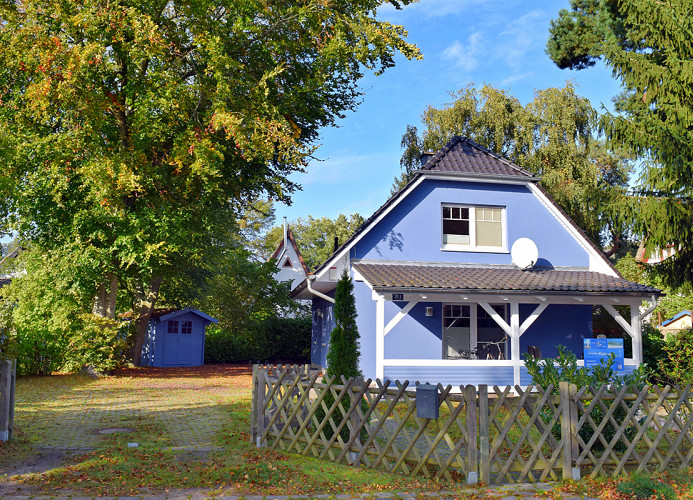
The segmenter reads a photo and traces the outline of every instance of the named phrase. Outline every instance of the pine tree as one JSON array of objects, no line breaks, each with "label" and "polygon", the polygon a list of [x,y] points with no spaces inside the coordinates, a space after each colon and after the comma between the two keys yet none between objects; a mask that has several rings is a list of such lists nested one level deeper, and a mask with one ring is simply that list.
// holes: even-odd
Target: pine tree
[{"label": "pine tree", "polygon": [[361,376],[358,366],[359,354],[359,335],[356,323],[357,314],[353,292],[353,285],[346,268],[337,284],[335,296],[334,313],[336,326],[331,333],[329,348],[327,356],[327,375],[348,378]]}]

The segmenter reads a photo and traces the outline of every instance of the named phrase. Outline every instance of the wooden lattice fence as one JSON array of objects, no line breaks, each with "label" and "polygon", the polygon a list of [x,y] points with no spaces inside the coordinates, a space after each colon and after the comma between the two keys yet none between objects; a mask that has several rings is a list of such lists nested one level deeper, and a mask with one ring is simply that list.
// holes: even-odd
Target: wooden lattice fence
[{"label": "wooden lattice fence", "polygon": [[253,394],[251,438],[257,445],[337,462],[438,479],[491,483],[530,482],[620,473],[633,469],[662,470],[673,465],[685,469],[693,457],[693,441],[690,391],[646,387],[639,391],[613,390],[606,387],[579,389],[563,382],[559,388],[463,386],[455,389],[439,385],[439,419],[418,418],[414,386],[404,382],[325,378],[303,366],[279,367],[255,366],[253,370]]}]

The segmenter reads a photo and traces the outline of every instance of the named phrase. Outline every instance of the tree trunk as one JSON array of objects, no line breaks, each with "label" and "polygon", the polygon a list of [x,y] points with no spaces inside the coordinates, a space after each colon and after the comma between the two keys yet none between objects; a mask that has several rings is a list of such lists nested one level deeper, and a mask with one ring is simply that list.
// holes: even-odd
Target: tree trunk
[{"label": "tree trunk", "polygon": [[135,336],[132,348],[132,363],[136,366],[141,366],[141,359],[142,349],[148,332],[149,322],[157,300],[160,286],[163,280],[163,277],[153,277],[147,290],[142,290],[138,299],[138,302],[133,309],[135,314]]},{"label": "tree trunk", "polygon": [[115,319],[115,310],[118,285],[118,277],[114,273],[110,272],[105,275],[105,280],[99,287],[95,297],[92,311],[94,315],[110,319]]}]

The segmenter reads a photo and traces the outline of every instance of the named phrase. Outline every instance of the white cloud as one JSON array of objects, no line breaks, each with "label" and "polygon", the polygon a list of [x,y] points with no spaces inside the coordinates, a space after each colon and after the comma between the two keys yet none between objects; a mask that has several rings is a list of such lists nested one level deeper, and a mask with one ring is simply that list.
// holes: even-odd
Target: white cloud
[{"label": "white cloud", "polygon": [[525,60],[528,53],[535,53],[542,50],[548,36],[548,29],[550,17],[547,13],[542,10],[533,10],[510,23],[498,36],[499,43],[494,49],[497,54],[503,54],[503,60],[510,67],[517,68],[525,66],[527,62]]},{"label": "white cloud", "polygon": [[419,2],[408,5],[400,10],[395,9],[391,4],[386,4],[378,10],[380,17],[401,22],[404,17],[412,17],[428,19],[458,14],[462,13],[474,5],[488,3],[492,0],[420,0]]},{"label": "white cloud", "polygon": [[472,71],[479,66],[479,62],[478,57],[480,53],[482,34],[481,32],[475,32],[469,36],[467,45],[463,44],[458,40],[456,40],[445,48],[441,55],[442,59],[450,61],[457,67],[461,68],[466,71]]}]

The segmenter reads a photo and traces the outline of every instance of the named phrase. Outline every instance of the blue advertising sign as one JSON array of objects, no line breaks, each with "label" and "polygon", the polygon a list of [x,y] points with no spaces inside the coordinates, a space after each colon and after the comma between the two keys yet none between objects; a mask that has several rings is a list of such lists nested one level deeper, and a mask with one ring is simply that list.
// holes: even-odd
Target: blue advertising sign
[{"label": "blue advertising sign", "polygon": [[622,370],[624,366],[624,348],[623,339],[610,339],[594,338],[592,339],[584,339],[584,357],[585,367],[592,367],[600,364],[600,360],[608,358],[609,355],[613,353],[615,356],[614,364],[611,366],[616,370]]}]

